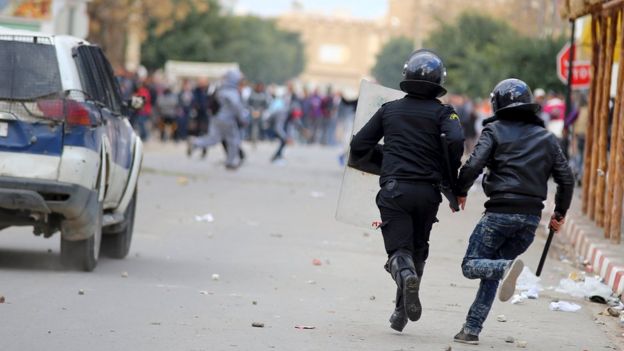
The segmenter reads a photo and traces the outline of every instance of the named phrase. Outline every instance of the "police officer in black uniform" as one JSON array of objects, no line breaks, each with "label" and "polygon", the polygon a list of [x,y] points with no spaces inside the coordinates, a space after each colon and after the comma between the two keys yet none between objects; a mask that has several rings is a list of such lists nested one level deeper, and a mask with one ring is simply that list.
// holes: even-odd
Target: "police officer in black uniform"
[{"label": "police officer in black uniform", "polygon": [[[391,328],[401,332],[409,320],[415,321],[420,318],[422,310],[418,295],[420,283],[429,249],[429,235],[436,218],[441,198],[439,186],[445,173],[440,135],[445,132],[448,143],[451,174],[457,175],[463,150],[464,137],[458,115],[451,106],[442,104],[437,98],[442,96],[447,92],[442,86],[446,73],[442,60],[434,52],[422,49],[411,54],[403,68],[403,80],[400,84],[400,89],[408,94],[404,98],[384,104],[361,130],[353,137],[348,166],[371,173],[380,174],[380,190],[376,199],[382,221],[381,228],[388,259],[385,267],[397,284],[396,308],[390,319]],[[377,144],[383,137],[384,145]]]}]

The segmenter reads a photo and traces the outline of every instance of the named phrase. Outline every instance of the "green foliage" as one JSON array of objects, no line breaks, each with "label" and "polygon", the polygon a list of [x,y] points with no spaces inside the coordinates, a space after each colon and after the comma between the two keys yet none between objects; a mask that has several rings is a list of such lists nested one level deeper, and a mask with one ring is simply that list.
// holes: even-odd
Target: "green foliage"
[{"label": "green foliage", "polygon": [[251,16],[242,17],[222,15],[216,5],[204,13],[193,12],[183,20],[175,23],[171,29],[159,35],[155,32],[156,22],[149,25],[148,36],[142,47],[144,65],[150,69],[162,67],[167,60],[203,61],[210,62],[238,62],[247,79],[269,83],[282,83],[298,75],[304,69],[304,51],[299,35],[278,29],[273,21]]},{"label": "green foliage", "polygon": [[564,44],[564,39],[542,38],[533,38],[522,36],[505,23],[476,13],[464,13],[452,24],[441,24],[436,31],[432,32],[425,46],[439,53],[446,65],[448,74],[446,86],[450,92],[467,95],[474,98],[487,96],[493,87],[501,80],[512,77],[524,80],[534,89],[540,87],[548,90],[561,91],[565,88],[556,75],[556,54]]},{"label": "green foliage", "polygon": [[403,37],[398,38],[392,39],[385,45],[377,56],[377,60],[375,65],[372,70],[372,74],[379,83],[387,87],[395,88],[399,88],[399,83],[402,79],[402,71],[404,63],[415,47],[410,39]]}]

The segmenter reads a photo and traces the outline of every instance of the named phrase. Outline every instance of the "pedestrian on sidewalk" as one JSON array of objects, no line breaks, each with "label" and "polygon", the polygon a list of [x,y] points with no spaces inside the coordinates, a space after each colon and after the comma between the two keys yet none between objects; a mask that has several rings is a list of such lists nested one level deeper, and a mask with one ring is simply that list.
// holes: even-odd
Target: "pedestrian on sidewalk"
[{"label": "pedestrian on sidewalk", "polygon": [[515,283],[523,268],[523,262],[516,258],[526,251],[534,239],[547,195],[547,183],[551,174],[558,186],[555,201],[555,213],[551,216],[550,227],[556,231],[563,225],[565,216],[571,202],[574,185],[574,178],[556,136],[546,130],[543,120],[539,116],[540,107],[535,101],[528,85],[519,79],[507,79],[497,84],[491,95],[491,103],[495,116],[488,119],[473,153],[461,169],[457,186],[459,193],[458,201],[463,210],[467,193],[486,165],[489,169],[483,180],[484,192],[490,198],[485,204],[485,213],[471,235],[462,266],[463,274],[467,279],[481,279],[476,298],[469,311],[463,329],[453,338],[457,343],[478,344],[479,336],[494,300],[499,282],[503,280],[498,295],[501,301],[509,301],[515,290]]},{"label": "pedestrian on sidewalk", "polygon": [[[384,104],[372,117],[368,123],[353,137],[348,166],[380,175],[380,190],[376,199],[382,222],[380,226],[388,259],[385,267],[397,284],[395,311],[390,318],[391,328],[401,332],[409,320],[415,321],[420,318],[422,309],[419,297],[419,288],[429,250],[429,237],[432,226],[437,221],[436,217],[441,199],[439,184],[443,177],[441,161],[443,157],[440,134],[445,132],[450,145],[450,160],[455,175],[460,165],[464,139],[458,115],[451,106],[442,104],[437,98],[444,95],[447,91],[442,86],[446,73],[442,60],[433,52],[426,50],[418,50],[411,54],[404,66],[403,79],[399,88],[408,94],[404,98]],[[384,145],[377,144],[384,137]]]},{"label": "pedestrian on sidewalk", "polygon": [[224,77],[222,86],[217,90],[216,95],[219,105],[219,109],[215,116],[211,119],[208,134],[198,138],[190,138],[187,151],[189,157],[195,148],[206,148],[225,141],[226,149],[226,169],[237,169],[240,165],[241,159],[239,154],[241,139],[241,134],[239,128],[239,123],[245,123],[246,113],[238,88],[243,75],[238,70],[232,70],[227,72]]}]

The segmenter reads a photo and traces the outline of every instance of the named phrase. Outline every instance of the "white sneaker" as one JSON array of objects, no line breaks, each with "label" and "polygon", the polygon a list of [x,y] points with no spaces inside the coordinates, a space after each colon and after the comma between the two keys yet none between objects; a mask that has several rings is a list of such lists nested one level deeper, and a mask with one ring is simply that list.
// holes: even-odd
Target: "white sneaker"
[{"label": "white sneaker", "polygon": [[524,265],[520,259],[514,259],[509,265],[506,269],[501,285],[498,296],[500,301],[504,302],[509,300],[513,295],[515,291],[516,282],[523,269]]}]

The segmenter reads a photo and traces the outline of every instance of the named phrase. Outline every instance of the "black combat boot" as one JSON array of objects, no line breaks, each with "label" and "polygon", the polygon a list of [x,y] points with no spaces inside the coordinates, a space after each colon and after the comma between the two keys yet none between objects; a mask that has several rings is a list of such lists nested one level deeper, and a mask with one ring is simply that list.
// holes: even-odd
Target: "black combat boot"
[{"label": "black combat boot", "polygon": [[419,298],[419,290],[420,280],[417,275],[412,257],[410,253],[402,250],[399,250],[392,255],[389,260],[389,269],[392,276],[397,284],[398,288],[402,290],[405,309],[409,320],[416,321],[420,318],[422,310]]},{"label": "black combat boot", "polygon": [[396,297],[395,301],[396,305],[395,309],[389,320],[391,328],[397,331],[401,332],[405,327],[408,322],[408,318],[406,312],[403,300],[402,291],[401,289],[397,288]]}]

